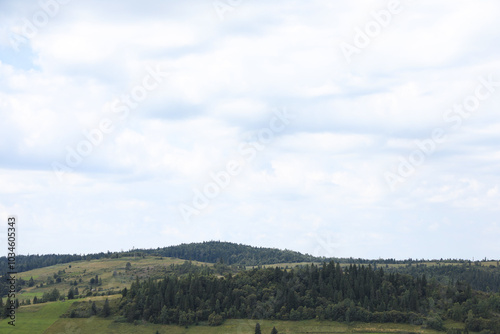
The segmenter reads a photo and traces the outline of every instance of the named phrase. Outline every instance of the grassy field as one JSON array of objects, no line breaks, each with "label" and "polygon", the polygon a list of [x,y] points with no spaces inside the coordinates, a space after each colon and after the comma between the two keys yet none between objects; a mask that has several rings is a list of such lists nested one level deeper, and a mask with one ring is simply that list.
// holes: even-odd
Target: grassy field
[{"label": "grassy field", "polygon": [[[17,296],[20,301],[27,299],[40,298],[45,293],[56,287],[64,297],[67,293],[72,283],[76,282],[81,295],[87,294],[91,288],[99,290],[90,292],[100,294],[113,291],[117,292],[130,285],[136,278],[160,277],[169,270],[170,265],[182,265],[186,261],[181,259],[152,257],[133,257],[114,259],[105,259],[75,262],[37,269],[22,273],[22,278],[27,281],[33,276],[35,286],[23,289]],[[185,327],[147,324],[136,325],[125,323],[117,323],[112,320],[95,317],[87,319],[80,319],[60,318],[75,301],[121,298],[121,295],[112,295],[106,297],[94,296],[76,300],[23,306],[18,309],[16,327],[9,326],[6,319],[0,322],[0,333],[4,334],[11,333],[76,333],[80,334],[89,333],[95,334],[104,333],[140,333],[196,333],[207,334],[232,333],[254,333],[256,320],[227,320],[221,327],[197,326]],[[270,333],[272,327],[276,326],[280,333],[397,333],[402,332],[425,333],[438,333],[430,330],[424,330],[417,326],[394,324],[359,324],[349,325],[335,322],[311,320],[294,322],[290,321],[260,321],[262,333]],[[269,267],[292,268],[298,265],[303,265],[311,263],[284,263],[264,266]],[[90,281],[97,274],[102,281],[102,285],[96,287],[90,285]],[[496,266],[496,262],[481,262],[482,266]],[[192,261],[192,264],[213,266],[213,264]],[[450,328],[464,325],[460,324],[447,323],[446,327]],[[427,266],[436,266],[438,262],[427,262]],[[459,265],[452,263],[440,262],[440,265]],[[126,265],[129,261],[132,267],[127,271]],[[60,277],[61,282],[55,283],[56,277]],[[46,284],[53,279],[53,284]],[[391,267],[403,265],[388,265]],[[39,287],[42,282],[44,287]]]},{"label": "grassy field", "polygon": [[[67,334],[71,333],[84,334],[96,334],[105,333],[128,334],[136,333],[140,334],[153,333],[190,334],[222,334],[226,333],[253,334],[256,322],[259,322],[263,333],[270,333],[274,325],[280,333],[386,333],[399,333],[403,332],[410,333],[436,334],[441,332],[422,329],[421,327],[403,324],[368,324],[360,323],[348,324],[335,322],[311,320],[303,321],[238,320],[228,320],[220,327],[198,326],[191,326],[187,328],[174,325],[158,325],[143,323],[137,325],[126,323],[118,323],[113,320],[96,317],[84,319],[59,318],[70,306],[73,301],[67,301],[25,306],[18,310],[15,328],[8,325],[6,320],[0,322],[0,333],[5,334],[9,333],[32,334],[40,333],[49,334]],[[83,300],[98,300],[106,297],[92,297]],[[452,324],[446,324],[450,327],[456,327]]]},{"label": "grassy field", "polygon": [[[138,333],[167,333],[178,334],[182,333],[219,334],[228,333],[249,334],[254,333],[255,325],[259,321],[263,333],[270,333],[274,325],[282,333],[400,333],[400,332],[433,334],[438,332],[430,330],[424,330],[417,326],[401,324],[366,324],[362,323],[352,324],[347,324],[335,322],[311,320],[294,322],[290,321],[246,320],[228,320],[220,327],[198,326],[191,326],[187,328],[174,325],[157,325],[145,323],[137,325],[125,323],[118,323],[113,320],[96,317],[85,319],[60,318],[68,309],[74,301],[59,302],[24,306],[17,310],[16,327],[7,324],[7,320],[0,321],[0,333],[5,334],[11,333],[28,334],[44,333],[49,334],[64,334],[69,333],[88,334],[113,333],[119,334]],[[106,297],[91,297],[79,300],[99,300]]]},{"label": "grassy field", "polygon": [[[32,300],[34,297],[41,298],[44,292],[49,292],[56,287],[60,291],[62,295],[66,295],[71,286],[70,283],[77,281],[80,294],[85,294],[93,288],[98,290],[95,292],[119,291],[126,287],[129,287],[133,280],[138,276],[144,278],[156,275],[160,275],[168,269],[170,265],[182,265],[186,260],[171,258],[147,257],[143,258],[125,257],[117,259],[105,259],[86,261],[81,261],[41,268],[28,271],[21,274],[21,278],[27,281],[32,277],[35,282],[35,286],[31,287],[26,287],[17,295],[20,301],[27,299]],[[97,287],[89,285],[90,279],[95,277],[97,274],[103,283]],[[60,274],[62,281],[56,284],[54,274]],[[213,266],[213,264],[207,264],[195,261],[191,261],[193,265],[204,265]],[[131,262],[131,269],[126,271],[126,263]],[[46,284],[51,280],[55,282],[52,284]],[[39,287],[42,282],[44,287]]]},{"label": "grassy field", "polygon": [[144,324],[138,325],[119,323],[113,321],[100,318],[80,319],[69,319],[65,318],[57,321],[43,333],[48,334],[73,333],[87,334],[85,333],[94,334],[105,333],[128,334],[136,333],[140,334],[153,333],[157,331],[162,334],[166,333],[173,334],[222,334],[226,333],[237,334],[253,334],[255,329],[255,323],[260,322],[262,333],[266,334],[270,333],[274,325],[280,333],[373,333],[398,333],[402,332],[413,333],[438,334],[439,332],[428,330],[424,330],[417,326],[392,324],[358,324],[348,325],[336,322],[320,321],[313,320],[293,322],[289,321],[243,320],[227,320],[223,325],[218,327],[200,326],[191,326],[187,328],[173,325],[162,325]]},{"label": "grassy field", "polygon": [[[77,301],[95,301],[107,299],[119,298],[121,296],[118,295],[114,296],[101,296],[91,297],[66,301],[52,302],[40,304],[23,306],[18,309],[16,313],[16,326],[14,327],[8,324],[9,319],[0,320],[0,334],[14,333],[25,334],[42,333],[55,323],[61,319],[60,316],[66,312],[71,305],[73,303]],[[64,333],[73,333],[71,332],[61,332]]]},{"label": "grassy field", "polygon": [[55,302],[51,303],[32,305],[22,307],[17,310],[16,317],[16,325],[15,327],[8,324],[8,320],[4,320],[0,322],[0,333],[4,334],[13,333],[23,334],[42,333],[54,323],[58,320],[60,315],[64,313],[70,306],[72,302]]}]

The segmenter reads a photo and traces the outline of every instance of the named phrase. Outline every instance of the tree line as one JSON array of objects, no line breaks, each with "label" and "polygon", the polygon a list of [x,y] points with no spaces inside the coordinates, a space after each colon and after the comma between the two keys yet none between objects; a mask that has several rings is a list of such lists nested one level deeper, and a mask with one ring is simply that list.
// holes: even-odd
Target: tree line
[{"label": "tree line", "polygon": [[338,263],[330,262],[321,266],[309,265],[288,270],[273,268],[243,271],[235,275],[229,274],[222,278],[211,275],[189,275],[181,277],[171,276],[159,281],[151,280],[134,282],[130,288],[122,292],[123,298],[119,305],[119,312],[129,322],[143,320],[155,323],[189,325],[204,322],[214,326],[222,324],[225,319],[239,319],[243,318],[262,319],[299,320],[318,318],[337,321],[388,322],[422,325],[435,329],[443,329],[443,320],[450,318],[465,322],[472,330],[479,329],[500,330],[498,295],[488,295],[472,290],[468,284],[459,282],[445,287],[434,280],[428,281],[425,275],[418,277],[396,273],[386,273],[381,269],[375,270],[370,266],[351,265],[342,269]]},{"label": "tree line", "polygon": [[490,266],[484,266],[476,265],[470,262],[466,262],[458,265],[450,265],[428,266],[424,264],[410,265],[403,267],[393,269],[389,268],[388,270],[395,272],[406,273],[415,276],[419,276],[426,274],[428,278],[433,277],[439,282],[446,285],[451,281],[461,281],[469,283],[473,289],[488,292],[500,292],[500,267],[492,265]]},{"label": "tree line", "polygon": [[[471,262],[466,260],[445,260],[450,263],[459,264],[455,266],[447,266],[427,267],[424,260],[416,260],[410,259],[406,260],[384,259],[373,260],[349,258],[330,258],[318,257],[289,250],[282,250],[273,248],[255,247],[228,242],[208,241],[208,242],[184,244],[153,249],[138,249],[121,252],[103,252],[85,255],[69,254],[58,255],[54,254],[40,255],[18,255],[16,259],[16,268],[19,273],[34,269],[76,261],[135,256],[143,257],[147,255],[165,257],[173,257],[187,260],[221,264],[242,267],[281,263],[318,262],[318,263],[332,260],[339,263],[347,264],[361,264],[377,266],[385,265],[388,270],[403,272],[413,275],[421,275],[425,272],[430,277],[435,277],[442,281],[449,279],[460,279],[468,282],[476,289],[484,291],[490,290],[495,292],[500,290],[500,266],[497,261],[495,269],[476,266],[480,263],[474,263],[474,269],[467,272],[466,267],[471,267]],[[0,295],[7,295],[7,286],[4,278],[8,267],[7,257],[0,257]],[[405,264],[409,267],[400,266],[393,268],[387,266],[390,264]]]}]

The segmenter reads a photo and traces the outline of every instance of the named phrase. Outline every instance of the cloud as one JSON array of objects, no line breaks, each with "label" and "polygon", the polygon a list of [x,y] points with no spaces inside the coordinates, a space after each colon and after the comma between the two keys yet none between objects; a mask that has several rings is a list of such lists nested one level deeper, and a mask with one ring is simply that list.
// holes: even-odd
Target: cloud
[{"label": "cloud", "polygon": [[[348,64],[339,46],[341,42],[352,43],[358,28],[363,30],[375,12],[387,9],[387,1],[341,3],[282,1],[264,3],[247,1],[225,13],[222,21],[209,0],[180,3],[72,1],[64,5],[30,36],[22,36],[26,22],[44,10],[37,1],[0,3],[0,138],[0,214],[18,214],[23,225],[23,251],[33,253],[65,252],[82,253],[145,247],[159,247],[176,243],[216,239],[348,257],[494,257],[498,250],[494,232],[498,229],[499,182],[498,119],[500,92],[496,91],[456,128],[445,120],[446,111],[475,92],[480,77],[500,80],[497,13],[499,3],[487,0],[480,6],[467,2],[401,2],[403,8]],[[180,215],[179,204],[191,204],[196,190],[201,190],[234,159],[244,162],[241,172],[187,224]],[[392,192],[383,175],[396,169],[437,127],[446,130],[446,140]],[[66,164],[69,150],[77,150],[103,119],[109,119],[114,127],[60,182],[52,167],[54,162]],[[169,74],[122,118],[118,111],[143,83],[151,68]],[[294,118],[263,145],[258,133],[268,130],[276,111],[285,108]],[[466,248],[446,238],[462,239],[474,235]],[[12,47],[12,35],[23,38],[18,50]],[[68,236],[64,241],[54,229]]]}]

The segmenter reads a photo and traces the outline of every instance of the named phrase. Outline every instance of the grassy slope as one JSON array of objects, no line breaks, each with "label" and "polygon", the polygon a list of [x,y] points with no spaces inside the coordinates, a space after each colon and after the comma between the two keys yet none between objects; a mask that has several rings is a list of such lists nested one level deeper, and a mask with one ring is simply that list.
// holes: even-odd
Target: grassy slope
[{"label": "grassy slope", "polygon": [[22,307],[16,311],[16,327],[8,325],[8,320],[3,319],[0,323],[0,332],[3,334],[11,333],[22,334],[29,334],[42,333],[54,323],[58,320],[60,315],[64,313],[68,309],[72,302],[54,302],[43,304],[33,305]]},{"label": "grassy slope", "polygon": [[[117,323],[110,319],[95,317],[84,319],[59,318],[72,303],[67,301],[25,306],[18,310],[15,329],[8,325],[6,319],[0,323],[0,333],[5,334],[10,333],[31,334],[42,333],[51,334],[74,333],[84,334],[117,333],[123,334],[134,333],[155,333],[158,329],[159,333],[170,333],[174,334],[181,333],[192,334],[196,333],[207,334],[234,333],[254,333],[255,324],[259,321],[263,333],[269,333],[274,325],[282,333],[316,332],[325,333],[389,333],[410,332],[432,334],[440,333],[432,330],[423,330],[418,326],[414,326],[403,324],[367,324],[359,323],[350,325],[336,322],[311,320],[294,322],[290,321],[244,320],[228,320],[220,327],[198,326],[192,326],[188,328],[172,325],[160,325],[146,324],[136,325],[125,323]],[[98,300],[106,297],[91,297],[83,300]]]},{"label": "grassy slope", "polygon": [[311,320],[294,322],[288,321],[246,320],[227,320],[223,325],[218,327],[200,326],[191,326],[187,328],[171,325],[155,325],[151,324],[141,325],[123,324],[100,318],[91,318],[89,319],[60,319],[55,323],[45,332],[46,334],[67,333],[77,332],[81,334],[95,334],[104,333],[129,334],[136,333],[140,334],[145,333],[154,333],[158,330],[159,333],[179,334],[183,333],[190,334],[225,334],[223,333],[253,334],[255,329],[255,325],[258,321],[261,325],[262,333],[270,333],[274,325],[280,333],[374,333],[389,333],[410,332],[430,334],[435,334],[440,332],[428,330],[423,330],[417,326],[394,324],[355,324],[351,326],[342,323]]},{"label": "grassy slope", "polygon": [[[77,301],[77,300],[71,300],[72,301],[66,301],[52,302],[40,304],[23,306],[18,309],[16,313],[16,326],[14,327],[8,324],[9,320],[5,319],[0,322],[0,333],[5,334],[10,333],[29,334],[42,333],[59,320],[63,320],[60,316],[66,312],[73,302]],[[99,297],[90,297],[82,299],[77,299],[79,301],[98,300],[109,298],[119,298],[120,296]],[[60,331],[56,333],[73,333],[70,331]]]},{"label": "grassy slope", "polygon": [[[166,258],[161,259],[156,257],[136,258],[132,258],[109,259],[105,259],[86,261],[80,261],[31,270],[20,274],[23,279],[27,281],[32,277],[35,281],[35,285],[39,285],[42,281],[45,287],[39,288],[33,287],[23,289],[18,296],[18,300],[33,299],[34,296],[41,297],[44,292],[48,292],[55,288],[59,290],[62,295],[66,295],[71,286],[70,282],[82,279],[82,283],[78,284],[79,293],[85,293],[90,286],[89,281],[97,275],[102,279],[103,283],[100,287],[103,291],[112,290],[117,291],[129,286],[137,275],[141,277],[146,277],[168,267],[172,264],[183,264],[185,260]],[[62,270],[66,272],[62,276],[64,282],[46,285],[47,279]],[[125,266],[128,261],[132,266],[132,270],[126,271]],[[192,263],[196,265],[200,265],[204,263],[193,261]],[[113,277],[113,272],[117,273]]]},{"label": "grassy slope", "polygon": [[[24,306],[17,311],[17,327],[8,326],[6,320],[0,321],[0,333],[32,333],[59,333],[90,333],[94,334],[103,333],[154,333],[158,330],[163,333],[253,333],[256,321],[252,320],[228,320],[222,327],[194,326],[187,329],[176,326],[162,326],[149,324],[137,326],[127,324],[115,323],[111,320],[98,318],[84,319],[72,319],[58,318],[69,308],[71,301]],[[34,287],[25,289],[18,296],[19,300],[31,299],[35,296],[41,297],[43,292],[52,290],[55,286],[64,295],[68,293],[70,281],[82,279],[82,283],[78,285],[81,293],[86,288],[91,278],[97,274],[103,281],[101,288],[119,290],[130,286],[136,275],[145,277],[173,264],[182,264],[186,260],[153,257],[139,258],[104,259],[88,261],[80,261],[32,270],[21,274],[24,280],[28,280],[32,276],[38,284],[59,271],[66,270],[63,282],[39,288]],[[368,332],[377,331],[381,332],[394,331],[423,332],[419,327],[406,325],[386,324],[360,324],[355,327],[349,327],[343,324],[329,322],[303,321],[298,322],[260,321],[265,333],[270,332],[271,326],[276,326],[281,333],[306,332],[349,332],[353,330],[357,332],[364,330]],[[273,264],[268,267],[295,267],[296,263]],[[126,271],[124,267],[128,261],[132,264],[132,271]],[[193,264],[200,265],[205,263],[193,261]],[[437,265],[429,261],[428,266]],[[497,264],[496,263],[483,263],[482,265]],[[100,297],[90,297],[95,300]],[[113,276],[114,270],[118,274]],[[433,333],[431,330],[424,333]]]}]

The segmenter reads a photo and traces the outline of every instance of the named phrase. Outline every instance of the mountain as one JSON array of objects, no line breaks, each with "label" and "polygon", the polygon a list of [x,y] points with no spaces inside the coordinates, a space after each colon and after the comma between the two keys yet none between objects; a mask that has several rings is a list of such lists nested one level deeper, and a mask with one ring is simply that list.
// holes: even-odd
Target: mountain
[{"label": "mountain", "polygon": [[326,259],[289,250],[282,250],[274,248],[255,247],[246,245],[227,242],[215,241],[208,241],[208,242],[184,244],[155,249],[143,250],[137,250],[138,252],[150,255],[150,254],[196,261],[213,263],[220,262],[230,265],[253,266],[282,263],[320,262]]}]

